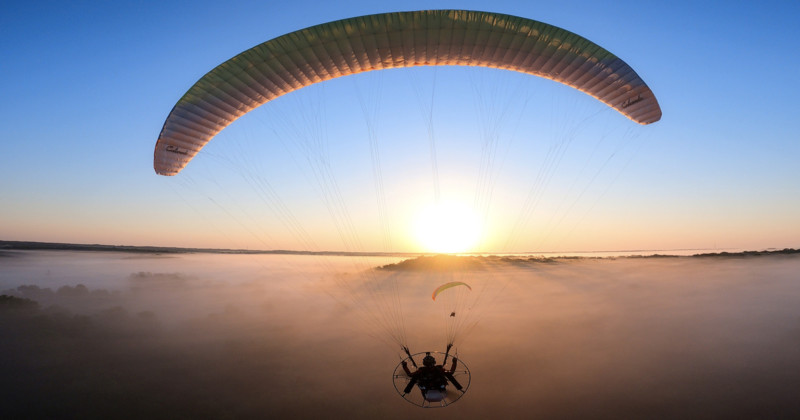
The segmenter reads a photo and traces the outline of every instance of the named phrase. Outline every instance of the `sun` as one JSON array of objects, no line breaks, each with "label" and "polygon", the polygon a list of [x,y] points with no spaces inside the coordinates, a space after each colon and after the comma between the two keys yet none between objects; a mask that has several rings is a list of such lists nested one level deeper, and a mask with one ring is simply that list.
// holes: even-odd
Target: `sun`
[{"label": "sun", "polygon": [[418,213],[415,219],[415,237],[422,249],[427,252],[444,253],[459,253],[471,251],[477,244],[481,235],[481,226],[480,219],[475,211],[469,206],[455,202],[441,202],[423,209]]}]

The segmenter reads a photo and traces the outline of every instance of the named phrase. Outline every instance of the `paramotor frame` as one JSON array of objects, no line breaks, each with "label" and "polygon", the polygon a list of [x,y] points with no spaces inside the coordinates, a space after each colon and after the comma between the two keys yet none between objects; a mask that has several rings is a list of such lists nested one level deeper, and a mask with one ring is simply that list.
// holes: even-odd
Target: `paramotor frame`
[{"label": "paramotor frame", "polygon": [[447,369],[447,364],[453,356],[452,354],[448,355],[448,359],[445,359],[445,353],[436,351],[415,353],[410,356],[405,358],[395,367],[392,377],[394,386],[398,394],[405,400],[414,405],[425,408],[436,408],[445,407],[454,403],[460,399],[467,391],[470,385],[471,379],[471,374],[468,366],[459,357],[456,369],[452,374],[462,387],[459,391],[451,384],[447,385],[445,398],[440,401],[434,402],[426,400],[417,386],[410,393],[403,393],[411,379],[404,370],[402,365],[404,361],[413,369],[416,361],[421,363],[424,356],[429,353],[435,356]]}]

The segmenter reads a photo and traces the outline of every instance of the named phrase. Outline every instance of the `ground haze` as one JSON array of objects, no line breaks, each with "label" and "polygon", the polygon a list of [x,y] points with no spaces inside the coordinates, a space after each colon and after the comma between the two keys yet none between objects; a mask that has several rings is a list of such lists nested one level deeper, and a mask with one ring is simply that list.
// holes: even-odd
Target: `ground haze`
[{"label": "ground haze", "polygon": [[339,299],[335,275],[352,275],[354,267],[391,265],[399,258],[330,257],[274,255],[152,254],[121,252],[29,251],[3,251],[0,259],[0,342],[2,382],[0,418],[407,418],[420,415],[459,419],[512,418],[792,418],[800,415],[800,255],[576,259],[478,259],[464,266],[435,266],[420,262],[395,265],[389,272],[401,272],[403,300],[412,351],[442,350],[441,332],[430,294],[444,271],[504,286],[481,309],[478,323],[459,345],[459,354],[474,374],[468,394],[454,405],[431,412],[410,405],[396,395],[389,376],[399,360],[395,350],[372,337],[357,309]]}]

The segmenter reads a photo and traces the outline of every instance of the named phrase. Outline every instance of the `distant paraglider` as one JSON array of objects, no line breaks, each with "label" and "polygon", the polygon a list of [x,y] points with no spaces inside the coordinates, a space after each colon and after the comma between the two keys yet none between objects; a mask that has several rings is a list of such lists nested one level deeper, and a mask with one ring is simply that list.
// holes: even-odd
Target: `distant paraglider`
[{"label": "distant paraglider", "polygon": [[442,285],[436,288],[433,293],[431,298],[435,301],[438,294],[447,289],[458,286],[464,286],[471,291],[472,289],[469,285],[463,282],[457,281],[453,281],[455,282],[450,282]]}]

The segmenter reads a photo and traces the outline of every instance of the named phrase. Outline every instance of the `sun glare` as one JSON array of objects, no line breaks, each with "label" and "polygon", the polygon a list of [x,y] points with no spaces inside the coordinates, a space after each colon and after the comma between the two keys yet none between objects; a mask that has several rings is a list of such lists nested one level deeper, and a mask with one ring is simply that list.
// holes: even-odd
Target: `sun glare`
[{"label": "sun glare", "polygon": [[419,212],[415,221],[415,227],[416,239],[421,247],[427,252],[446,253],[458,253],[472,251],[480,238],[481,232],[480,218],[472,208],[461,203],[447,202],[427,207]]}]

